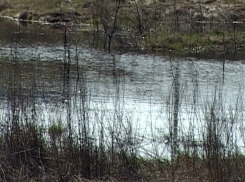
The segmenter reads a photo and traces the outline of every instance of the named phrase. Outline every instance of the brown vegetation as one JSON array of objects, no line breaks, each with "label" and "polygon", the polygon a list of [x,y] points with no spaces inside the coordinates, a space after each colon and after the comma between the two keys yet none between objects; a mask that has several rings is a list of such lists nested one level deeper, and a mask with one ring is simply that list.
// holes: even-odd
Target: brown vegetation
[{"label": "brown vegetation", "polygon": [[[162,181],[192,181],[201,182],[208,181],[212,182],[221,181],[231,182],[236,181],[245,181],[245,157],[240,154],[232,134],[235,116],[226,117],[220,115],[224,108],[215,106],[216,97],[209,110],[202,112],[206,114],[203,123],[203,133],[199,133],[202,137],[202,141],[196,141],[191,130],[182,139],[178,134],[178,126],[170,127],[168,143],[159,143],[163,147],[170,147],[171,158],[163,158],[159,155],[141,156],[139,150],[138,142],[140,142],[129,126],[124,126],[124,131],[119,131],[116,127],[110,129],[105,140],[105,127],[102,121],[100,131],[95,131],[99,136],[90,136],[87,127],[89,120],[87,119],[85,94],[81,94],[81,107],[79,111],[81,115],[79,132],[72,131],[70,126],[72,122],[68,121],[65,127],[60,121],[49,126],[44,126],[35,122],[35,118],[29,121],[20,118],[19,108],[14,106],[16,95],[9,95],[12,108],[9,116],[1,127],[0,142],[0,181],[75,181],[151,181],[155,182]],[[47,17],[56,17],[55,23],[74,21],[73,16],[78,17],[79,21],[85,20],[93,25],[95,34],[104,36],[106,49],[110,51],[110,45],[114,37],[116,41],[122,41],[120,36],[125,33],[128,38],[126,42],[131,46],[135,46],[139,48],[158,49],[177,49],[179,42],[190,50],[199,51],[201,45],[211,46],[214,41],[221,46],[222,51],[228,51],[230,45],[237,49],[239,44],[238,36],[242,25],[236,23],[229,24],[224,32],[222,26],[210,24],[206,25],[202,24],[201,20],[209,21],[220,18],[228,18],[220,16],[210,18],[209,13],[195,14],[195,12],[202,12],[200,9],[211,5],[218,2],[200,3],[199,9],[183,2],[184,6],[177,5],[173,8],[165,8],[170,6],[172,2],[158,2],[148,5],[134,3],[124,4],[120,1],[103,3],[99,1],[82,5],[83,12],[77,11],[53,11],[43,12],[44,21],[50,21]],[[168,114],[174,113],[174,125],[178,125],[178,97],[180,86],[177,80],[174,84],[174,111]],[[14,5],[9,2],[6,6],[2,7],[2,12],[7,13],[6,9],[10,7],[14,10]],[[28,14],[23,13],[18,19],[30,19]],[[53,2],[60,2],[60,9],[64,8],[63,1],[52,1]],[[69,71],[69,62],[63,65]],[[160,24],[164,21],[170,21],[170,24]],[[64,45],[68,42],[64,34]],[[235,19],[242,20],[242,14]],[[175,73],[174,77],[178,80],[179,75]],[[189,23],[181,23],[185,18]],[[230,41],[225,42],[228,36]],[[79,7],[78,3],[74,8]],[[192,19],[186,18],[192,16]],[[154,143],[153,139],[149,140]]]},{"label": "brown vegetation", "polygon": [[230,52],[234,52],[244,47],[244,41],[242,32],[244,28],[245,14],[245,6],[243,2],[239,1],[234,2],[224,1],[167,1],[127,1],[123,0],[111,1],[96,1],[92,0],[84,1],[75,0],[71,1],[59,0],[52,0],[48,1],[44,0],[33,1],[27,0],[19,0],[9,1],[5,0],[0,7],[0,15],[31,21],[36,21],[59,24],[65,24],[65,26],[72,26],[82,24],[87,24],[91,25],[91,29],[95,30],[99,35],[104,37],[104,48],[110,52],[112,42],[120,43],[123,48],[129,47],[132,49],[136,48],[140,50],[155,51],[161,51],[176,50],[185,53],[195,53],[204,52],[209,54],[213,51],[219,52],[225,54]]},{"label": "brown vegetation", "polygon": [[50,138],[45,137],[45,131],[40,127],[38,127],[31,123],[21,124],[17,123],[13,123],[7,127],[3,128],[1,135],[0,150],[1,159],[0,166],[1,166],[0,177],[1,181],[72,181],[76,182],[89,181],[151,181],[155,182],[160,181],[179,181],[183,182],[192,181],[198,182],[213,181],[244,181],[245,160],[244,156],[237,154],[231,154],[228,156],[223,156],[224,153],[220,150],[219,146],[207,146],[203,145],[203,157],[199,156],[194,153],[185,151],[184,153],[178,155],[177,158],[170,160],[158,158],[154,159],[150,159],[138,157],[134,153],[130,153],[124,148],[119,148],[112,154],[110,150],[102,149],[106,146],[96,146],[92,141],[87,141],[83,144],[73,136],[72,138],[64,130],[60,130],[59,125],[50,126],[49,133]]}]

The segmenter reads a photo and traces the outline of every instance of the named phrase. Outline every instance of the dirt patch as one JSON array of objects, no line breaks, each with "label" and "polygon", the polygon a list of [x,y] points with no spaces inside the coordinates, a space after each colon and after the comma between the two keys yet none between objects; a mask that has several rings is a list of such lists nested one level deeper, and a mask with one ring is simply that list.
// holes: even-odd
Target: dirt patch
[{"label": "dirt patch", "polygon": [[71,22],[71,21],[75,22],[79,22],[79,20],[81,16],[81,14],[79,14],[79,13],[75,11],[71,11],[63,12],[53,11],[55,12],[51,12],[40,15],[40,21],[48,22],[49,23],[66,22]]}]

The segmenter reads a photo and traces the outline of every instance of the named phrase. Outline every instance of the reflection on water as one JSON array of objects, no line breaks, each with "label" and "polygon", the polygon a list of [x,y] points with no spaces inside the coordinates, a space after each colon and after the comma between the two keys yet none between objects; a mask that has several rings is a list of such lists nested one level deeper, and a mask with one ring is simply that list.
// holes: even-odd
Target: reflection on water
[{"label": "reflection on water", "polygon": [[[1,69],[0,76],[0,111],[0,116],[2,121],[17,119],[21,121],[33,121],[45,126],[61,121],[66,124],[69,130],[79,132],[86,130],[91,137],[98,136],[100,131],[104,129],[106,137],[113,140],[112,133],[116,133],[120,139],[125,140],[125,136],[131,131],[135,138],[135,143],[142,152],[153,152],[159,155],[166,155],[166,151],[170,150],[168,143],[172,135],[177,147],[177,142],[191,135],[193,140],[201,142],[208,126],[208,121],[212,120],[213,115],[223,121],[216,125],[221,131],[228,130],[233,133],[233,139],[223,136],[224,140],[236,140],[242,151],[245,139],[244,134],[243,115],[244,111],[243,107],[245,66],[241,61],[231,62],[227,60],[223,61],[188,58],[178,58],[148,55],[129,54],[110,54],[76,44],[72,40],[72,35],[64,36],[64,31],[45,27],[39,27],[31,26],[22,28],[10,23],[0,22],[3,26],[0,30],[0,65]],[[230,127],[231,121],[235,123],[234,127]]]}]

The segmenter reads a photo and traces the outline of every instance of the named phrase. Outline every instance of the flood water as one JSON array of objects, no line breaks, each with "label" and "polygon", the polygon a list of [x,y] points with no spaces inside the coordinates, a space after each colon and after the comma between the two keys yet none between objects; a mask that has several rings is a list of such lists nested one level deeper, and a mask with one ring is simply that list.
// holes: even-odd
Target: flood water
[{"label": "flood water", "polygon": [[[243,153],[245,140],[244,131],[244,98],[245,60],[232,61],[228,60],[203,59],[191,57],[180,58],[173,56],[161,56],[132,53],[109,53],[91,47],[93,38],[88,36],[83,30],[75,34],[70,34],[65,37],[64,30],[35,25],[20,26],[13,22],[0,21],[0,85],[0,116],[3,125],[17,115],[20,122],[32,121],[47,127],[53,123],[62,122],[68,129],[79,133],[85,122],[90,137],[95,140],[102,129],[108,137],[115,132],[120,140],[125,140],[125,136],[132,135],[137,148],[144,153],[156,153],[163,156],[168,150],[168,139],[176,121],[178,125],[179,141],[188,136],[197,141],[202,141],[205,134],[211,111],[215,112],[215,116],[218,120],[218,128],[226,143],[234,143]],[[232,138],[226,135],[232,133]]]}]

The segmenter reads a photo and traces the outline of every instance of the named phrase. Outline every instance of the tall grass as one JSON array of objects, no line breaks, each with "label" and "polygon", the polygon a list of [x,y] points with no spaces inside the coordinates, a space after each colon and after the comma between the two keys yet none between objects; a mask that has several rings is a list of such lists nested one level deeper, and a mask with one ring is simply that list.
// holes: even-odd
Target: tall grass
[{"label": "tall grass", "polygon": [[[213,94],[207,94],[207,101],[202,101],[205,105],[200,106],[199,99],[203,97],[200,93],[198,78],[198,72],[193,65],[190,76],[192,85],[185,85],[185,78],[181,77],[181,63],[173,60],[169,60],[172,83],[167,100],[162,101],[166,105],[160,114],[164,116],[160,129],[156,127],[154,121],[150,120],[150,129],[142,128],[148,132],[142,132],[141,121],[135,121],[133,116],[135,111],[126,111],[125,95],[124,91],[126,75],[123,71],[118,71],[116,58],[112,55],[112,72],[106,73],[101,67],[96,70],[102,74],[112,74],[113,84],[113,94],[111,108],[106,107],[107,98],[94,106],[92,102],[92,97],[86,71],[79,69],[78,60],[80,55],[76,55],[76,66],[72,65],[71,54],[72,44],[70,35],[65,29],[63,38],[64,48],[63,62],[60,68],[61,76],[60,83],[62,102],[58,100],[56,105],[60,110],[53,113],[54,117],[48,119],[47,123],[38,123],[40,116],[36,104],[40,104],[34,94],[35,88],[39,78],[38,70],[32,68],[30,87],[30,94],[22,95],[25,86],[17,58],[19,56],[13,56],[15,71],[9,72],[8,93],[6,98],[8,105],[6,117],[2,117],[0,148],[0,181],[77,181],[92,180],[117,181],[244,181],[245,158],[239,147],[241,143],[238,128],[243,126],[243,108],[241,94],[238,94],[235,104],[227,108],[226,100],[222,93],[222,77],[215,88],[211,88]],[[188,93],[192,93],[193,98],[188,97]],[[147,143],[150,147],[144,147]],[[62,117],[60,112],[65,113]],[[183,106],[183,102],[188,104]]]}]

